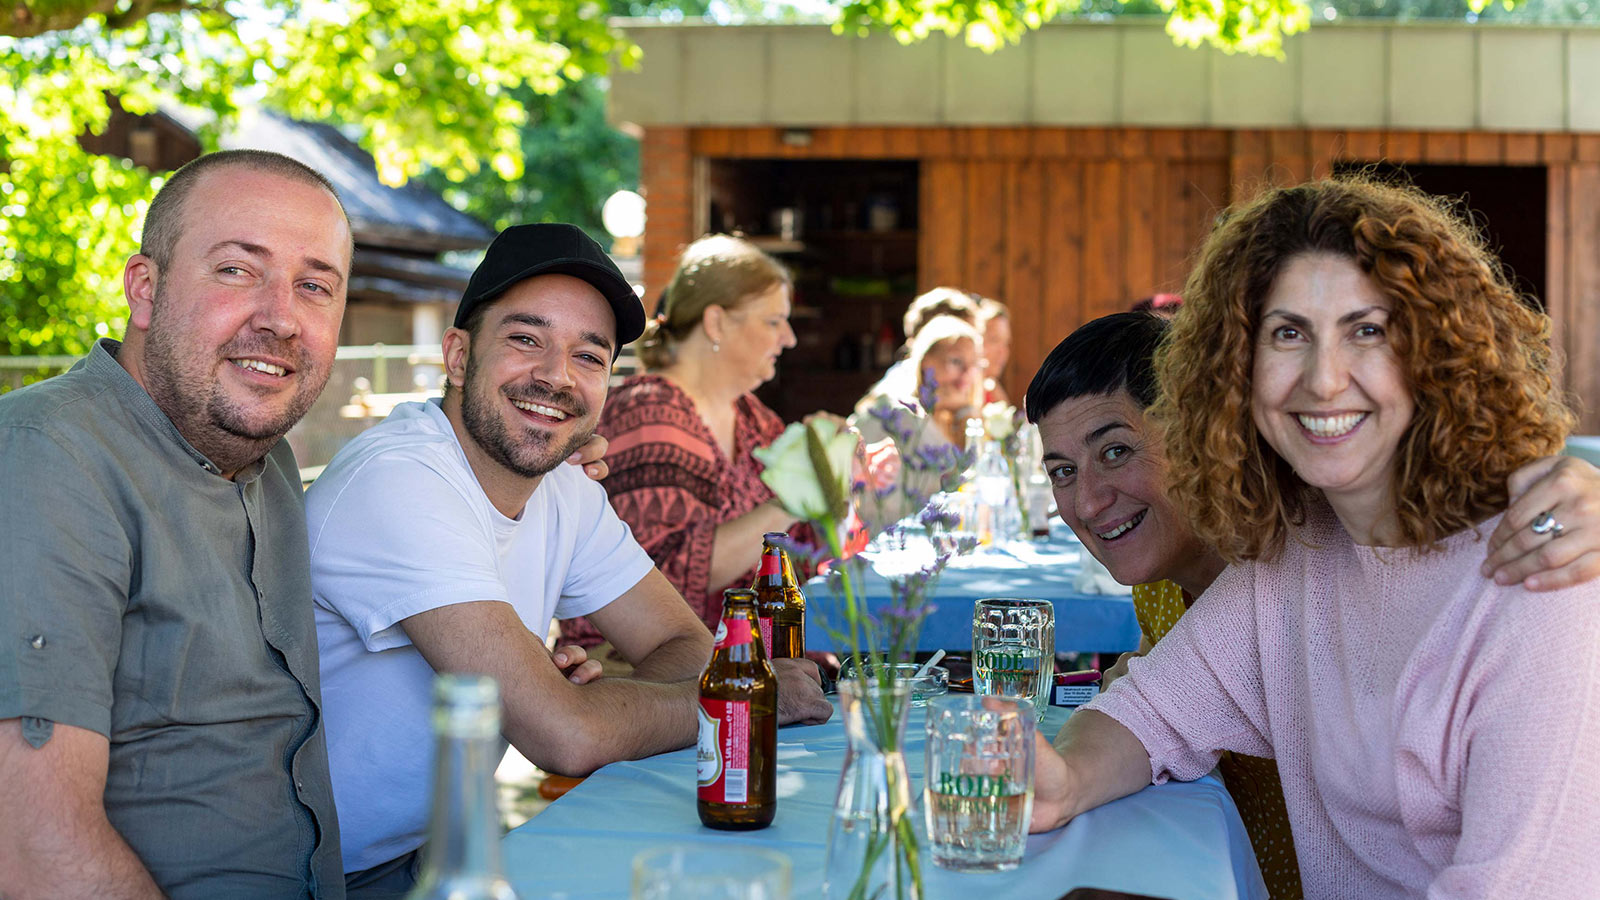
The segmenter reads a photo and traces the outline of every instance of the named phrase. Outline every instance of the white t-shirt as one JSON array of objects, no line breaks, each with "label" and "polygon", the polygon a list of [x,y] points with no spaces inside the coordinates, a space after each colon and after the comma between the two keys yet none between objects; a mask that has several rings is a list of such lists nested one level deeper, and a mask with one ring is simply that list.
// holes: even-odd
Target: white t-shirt
[{"label": "white t-shirt", "polygon": [[432,669],[397,623],[413,614],[457,603],[487,600],[509,602],[534,634],[545,634],[551,619],[591,614],[640,582],[654,565],[609,504],[604,490],[573,466],[562,464],[543,478],[517,521],[494,509],[476,480],[438,400],[399,405],[390,416],[343,448],[306,494],[325,728],[346,873],[369,868],[420,847],[426,836],[434,746],[430,722]]}]

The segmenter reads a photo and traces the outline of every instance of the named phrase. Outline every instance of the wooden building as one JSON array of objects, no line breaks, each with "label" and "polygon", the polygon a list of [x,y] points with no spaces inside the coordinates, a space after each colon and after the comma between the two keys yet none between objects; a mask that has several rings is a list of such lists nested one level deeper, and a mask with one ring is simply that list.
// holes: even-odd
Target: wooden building
[{"label": "wooden building", "polygon": [[1284,61],[1176,47],[1157,21],[1049,25],[991,56],[944,37],[905,47],[886,37],[844,38],[821,26],[724,26],[623,23],[645,54],[642,69],[614,77],[611,117],[642,129],[642,179],[649,217],[644,244],[646,290],[661,290],[680,247],[705,231],[741,228],[789,260],[799,275],[796,322],[803,344],[786,355],[769,395],[786,416],[825,406],[843,411],[876,376],[871,349],[889,328],[898,342],[898,316],[914,292],[947,283],[1002,299],[1010,306],[1015,343],[1004,382],[1015,398],[1048,350],[1078,324],[1158,292],[1179,292],[1194,252],[1219,210],[1266,184],[1287,184],[1352,167],[1401,167],[1424,190],[1463,196],[1524,288],[1550,311],[1566,365],[1562,376],[1584,410],[1581,431],[1600,432],[1600,29],[1328,23],[1287,41]]}]

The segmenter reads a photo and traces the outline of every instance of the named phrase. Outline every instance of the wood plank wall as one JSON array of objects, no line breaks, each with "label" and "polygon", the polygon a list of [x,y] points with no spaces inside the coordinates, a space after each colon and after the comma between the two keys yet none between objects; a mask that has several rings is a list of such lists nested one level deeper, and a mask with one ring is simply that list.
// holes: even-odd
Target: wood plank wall
[{"label": "wood plank wall", "polygon": [[1077,325],[1156,292],[1179,292],[1193,253],[1218,211],[1268,185],[1285,185],[1328,174],[1344,161],[1427,164],[1538,165],[1549,167],[1547,303],[1565,361],[1565,386],[1583,403],[1581,431],[1600,434],[1600,135],[1457,132],[1088,128],[811,128],[809,145],[786,144],[778,127],[648,129],[643,142],[643,187],[651,215],[645,243],[646,277],[653,291],[666,283],[676,251],[693,238],[694,162],[712,158],[911,159],[921,161],[919,287],[952,284],[1002,299],[1011,307],[1015,344],[1005,380],[1008,391],[1018,399],[1044,354]]}]

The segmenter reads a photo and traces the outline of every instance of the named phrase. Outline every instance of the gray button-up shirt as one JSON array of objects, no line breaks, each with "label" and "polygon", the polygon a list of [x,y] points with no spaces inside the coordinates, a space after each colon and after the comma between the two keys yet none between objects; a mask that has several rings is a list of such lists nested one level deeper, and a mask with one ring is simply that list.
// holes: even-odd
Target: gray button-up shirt
[{"label": "gray button-up shirt", "polygon": [[291,450],[285,441],[231,482],[185,440],[147,394],[116,362],[117,341],[103,341],[68,373],[0,398],[0,690],[0,718],[22,718],[26,738],[41,746],[59,722],[108,736],[111,756],[104,798],[108,818],[168,894],[175,898],[343,898],[343,878],[319,702],[318,662],[300,481]]}]

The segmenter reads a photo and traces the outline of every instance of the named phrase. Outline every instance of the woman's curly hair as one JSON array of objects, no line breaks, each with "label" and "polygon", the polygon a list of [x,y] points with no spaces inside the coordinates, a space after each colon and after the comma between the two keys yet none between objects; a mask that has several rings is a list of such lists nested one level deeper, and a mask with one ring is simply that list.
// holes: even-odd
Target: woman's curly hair
[{"label": "woman's curly hair", "polygon": [[1262,306],[1278,273],[1296,256],[1309,253],[1337,254],[1354,261],[1392,303],[1388,336],[1415,398],[1415,412],[1398,446],[1393,485],[1402,545],[1424,548],[1505,508],[1508,475],[1528,461],[1559,451],[1574,419],[1550,377],[1549,319],[1521,299],[1475,230],[1442,201],[1414,189],[1378,183],[1358,175],[1272,190],[1226,215],[1210,234],[1183,292],[1185,303],[1157,357],[1160,396],[1152,412],[1165,432],[1172,496],[1201,536],[1231,562],[1275,556],[1316,495],[1259,434],[1251,415],[1252,377]]}]

